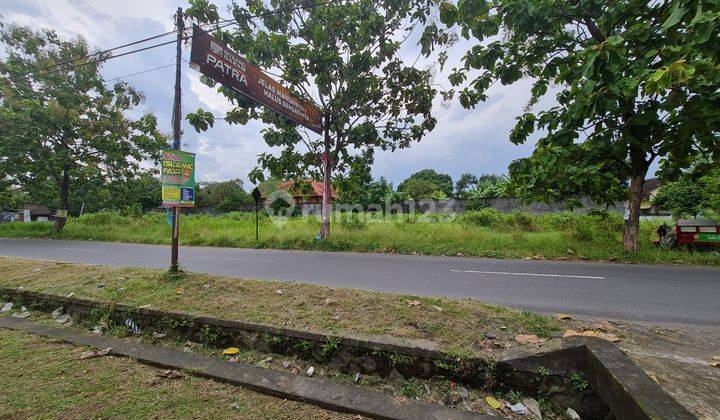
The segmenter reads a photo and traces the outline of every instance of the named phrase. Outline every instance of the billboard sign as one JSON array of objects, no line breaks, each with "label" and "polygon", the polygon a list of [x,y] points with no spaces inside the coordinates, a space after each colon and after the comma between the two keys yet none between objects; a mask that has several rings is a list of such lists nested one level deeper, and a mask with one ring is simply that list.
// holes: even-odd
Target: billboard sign
[{"label": "billboard sign", "polygon": [[163,207],[194,207],[195,203],[195,154],[176,150],[164,150],[161,162],[162,203]]},{"label": "billboard sign", "polygon": [[314,105],[297,97],[261,70],[233,51],[224,43],[217,40],[194,24],[191,53],[190,67],[217,82],[268,107],[276,112],[317,133],[322,134],[322,117],[320,112]]}]

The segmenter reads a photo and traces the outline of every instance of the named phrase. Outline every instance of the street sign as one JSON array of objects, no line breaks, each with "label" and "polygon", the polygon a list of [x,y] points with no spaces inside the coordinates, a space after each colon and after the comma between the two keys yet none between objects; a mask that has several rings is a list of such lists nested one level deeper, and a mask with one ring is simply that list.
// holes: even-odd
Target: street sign
[{"label": "street sign", "polygon": [[233,51],[224,43],[217,40],[194,24],[190,63],[190,67],[210,78],[241,94],[246,96],[305,127],[317,133],[322,134],[322,117],[320,111],[312,104],[297,97],[261,70]]},{"label": "street sign", "polygon": [[195,201],[195,154],[176,150],[165,150],[162,157],[161,165],[162,199],[163,207],[194,207]]}]

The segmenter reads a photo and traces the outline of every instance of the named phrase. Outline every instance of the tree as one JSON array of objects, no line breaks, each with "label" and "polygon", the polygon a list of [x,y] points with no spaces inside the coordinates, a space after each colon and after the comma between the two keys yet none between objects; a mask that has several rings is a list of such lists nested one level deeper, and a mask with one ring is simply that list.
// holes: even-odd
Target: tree
[{"label": "tree", "polygon": [[401,184],[402,188],[398,187],[398,191],[405,193],[414,200],[424,200],[433,199],[434,194],[438,192],[442,192],[435,183],[427,179],[411,178],[406,180]]},{"label": "tree", "polygon": [[[462,1],[456,4],[441,4],[441,20],[448,25],[458,25],[463,36],[478,40],[463,58],[464,66],[453,71],[449,78],[453,85],[467,84],[460,94],[461,104],[468,108],[487,99],[488,89],[496,80],[507,85],[528,77],[533,81],[527,112],[519,116],[509,138],[514,144],[524,143],[536,131],[541,136],[531,157],[515,161],[510,168],[511,180],[524,198],[552,201],[589,194],[595,201],[614,202],[624,195],[629,203],[629,217],[624,225],[623,250],[636,251],[642,186],[650,164],[659,156],[662,172],[674,177],[699,154],[715,158],[720,151],[719,129],[720,97],[718,63],[720,47],[718,5],[716,1],[669,0],[665,1],[521,0]],[[557,103],[540,112],[533,110],[550,86]],[[624,188],[628,179],[630,190]]]},{"label": "tree", "polygon": [[[353,152],[377,148],[388,150],[407,147],[434,128],[437,120],[431,115],[432,101],[436,94],[429,70],[416,68],[400,55],[399,50],[416,25],[424,23],[434,0],[343,0],[298,6],[295,0],[280,0],[272,2],[275,9],[271,11],[262,1],[248,0],[246,8],[233,4],[232,15],[237,24],[230,30],[215,30],[214,36],[227,43],[251,62],[274,76],[297,96],[318,106],[322,113],[324,130],[321,136],[306,133],[284,118],[222,87],[218,90],[237,106],[225,115],[226,122],[245,124],[253,118],[267,123],[263,135],[265,142],[280,149],[278,154],[266,153],[259,156],[259,166],[250,175],[253,182],[264,179],[263,168],[273,177],[300,179],[319,176],[324,182],[322,238],[329,234],[329,187],[332,174],[343,173],[352,160]],[[185,14],[197,22],[213,23],[219,20],[218,8],[204,0],[191,0],[191,6]],[[200,131],[214,122],[212,114],[201,110],[187,117]],[[423,53],[430,53],[430,40],[435,41],[436,27],[432,24],[423,34]],[[253,20],[245,19],[252,14],[262,16]]]},{"label": "tree", "polygon": [[[434,190],[441,191],[448,197],[453,195],[453,182],[451,176],[447,174],[442,174],[437,172],[432,169],[424,169],[415,173],[414,173],[409,177],[398,185],[398,191],[405,191],[407,187],[407,183],[411,181],[418,180],[426,181],[434,185]],[[415,184],[415,188],[421,184]],[[427,188],[428,183],[424,184]]]},{"label": "tree", "polygon": [[664,183],[652,200],[652,204],[671,212],[675,219],[686,217],[694,217],[698,215],[709,217],[717,217],[720,213],[720,169],[716,169],[704,175],[694,179],[693,172],[687,173],[674,182]]},{"label": "tree", "polygon": [[224,212],[237,211],[241,205],[254,203],[252,197],[243,189],[243,182],[240,178],[231,180],[218,182],[202,182],[198,184],[197,203],[197,207],[211,207]]},{"label": "tree", "polygon": [[456,194],[459,198],[465,195],[468,189],[476,185],[478,181],[478,177],[470,173],[463,173],[460,177],[456,183]]},{"label": "tree", "polygon": [[[59,210],[67,210],[73,182],[83,179],[89,171],[106,180],[130,178],[139,170],[139,163],[146,158],[158,158],[167,139],[158,132],[155,118],[150,112],[133,121],[124,116],[142,101],[143,95],[124,82],[119,82],[110,88],[106,87],[99,70],[103,56],[85,59],[89,52],[87,44],[81,37],[68,41],[62,39],[52,30],[35,31],[29,28],[11,24],[0,27],[0,38],[5,48],[5,58],[0,67],[0,124],[3,128],[2,166],[8,175],[25,188],[45,187],[49,179],[54,186]],[[60,212],[54,227],[55,232],[62,230],[66,220]]]}]

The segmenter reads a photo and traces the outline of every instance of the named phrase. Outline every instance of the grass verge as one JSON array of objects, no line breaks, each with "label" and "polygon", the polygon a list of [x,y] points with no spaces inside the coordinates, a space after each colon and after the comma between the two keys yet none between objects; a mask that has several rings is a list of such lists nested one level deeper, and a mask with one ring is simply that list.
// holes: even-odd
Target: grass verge
[{"label": "grass verge", "polygon": [[[290,218],[279,223],[263,215],[260,220],[260,240],[255,241],[254,214],[232,213],[216,217],[202,215],[186,216],[182,219],[180,240],[183,245],[340,251],[378,252],[435,255],[459,255],[501,258],[534,258],[610,261],[643,263],[720,265],[720,256],[712,252],[688,250],[663,250],[652,246],[659,221],[641,221],[638,253],[626,254],[621,252],[622,219],[620,215],[593,216],[566,212],[540,215],[522,213],[504,214],[486,209],[478,212],[466,212],[455,218],[444,215],[408,215],[381,217],[365,214],[351,216],[335,213],[330,238],[322,241],[314,240],[321,223],[316,217]],[[138,217],[123,216],[113,212],[100,212],[70,219],[61,234],[51,234],[51,223],[0,223],[0,237],[50,237],[68,239],[164,244],[169,243],[171,231],[163,214],[151,213]]]},{"label": "grass verge", "polygon": [[483,303],[473,299],[434,298],[335,288],[296,283],[260,281],[190,273],[177,280],[168,280],[162,270],[83,265],[0,257],[0,287],[22,287],[29,290],[65,296],[73,292],[76,297],[137,306],[149,305],[153,308],[282,326],[332,334],[362,336],[385,335],[408,339],[425,339],[437,342],[441,349],[453,355],[467,355],[488,356],[488,351],[492,351],[484,337],[491,334],[509,347],[515,334],[535,334],[541,337],[557,336],[567,326],[550,317]]},{"label": "grass verge", "polygon": [[83,360],[78,357],[85,349],[24,333],[0,329],[0,357],[3,372],[0,378],[0,418],[192,418],[312,418],[316,419],[349,418],[353,416],[331,412],[306,404],[267,396],[248,390],[189,375],[181,379],[163,379],[158,377],[159,369],[139,364],[127,358],[107,357]]}]

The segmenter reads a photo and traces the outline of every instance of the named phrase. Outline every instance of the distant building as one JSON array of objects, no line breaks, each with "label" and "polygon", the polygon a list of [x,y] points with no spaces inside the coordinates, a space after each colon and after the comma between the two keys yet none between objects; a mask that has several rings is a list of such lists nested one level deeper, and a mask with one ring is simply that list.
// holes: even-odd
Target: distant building
[{"label": "distant building", "polygon": [[659,179],[655,178],[645,180],[643,187],[640,208],[642,215],[667,215],[669,213],[652,204],[652,200],[659,190],[661,183]]},{"label": "distant building", "polygon": [[[315,180],[306,180],[296,186],[296,182],[292,179],[287,181],[283,181],[277,184],[276,190],[288,192],[294,199],[296,205],[311,204],[322,204],[322,198],[324,189],[322,182]],[[330,202],[332,202],[339,197],[335,190],[331,186],[330,191]],[[268,199],[265,193],[263,196],[262,205],[268,204]]]},{"label": "distant building", "polygon": [[45,218],[48,220],[52,220],[55,218],[55,214],[47,207],[43,205],[32,204],[28,204],[21,209],[17,213],[17,221],[24,221],[25,210],[29,210],[30,214],[31,221],[36,221],[40,218]]}]

